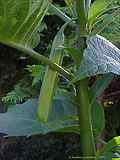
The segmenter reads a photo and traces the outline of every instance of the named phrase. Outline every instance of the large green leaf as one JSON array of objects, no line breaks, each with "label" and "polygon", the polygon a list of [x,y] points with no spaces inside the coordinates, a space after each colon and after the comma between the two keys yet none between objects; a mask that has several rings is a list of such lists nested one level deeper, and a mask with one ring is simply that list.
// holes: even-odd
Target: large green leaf
[{"label": "large green leaf", "polygon": [[[46,123],[40,122],[37,118],[37,110],[38,100],[36,99],[29,100],[26,102],[22,104],[19,104],[11,108],[9,108],[8,112],[4,113],[0,113],[0,133],[4,133],[8,135],[6,136],[26,136],[40,134],[45,134],[49,132],[53,132],[58,131],[62,132],[64,131],[75,132],[79,131],[78,125],[79,127],[78,121],[76,116],[77,108],[75,104],[73,103],[74,97],[75,96],[65,93],[64,96],[60,95],[58,95],[54,98],[54,102],[53,109],[51,112],[51,114],[49,116],[49,121]],[[66,96],[68,99],[65,98],[65,94]]]},{"label": "large green leaf", "polygon": [[[48,122],[44,123],[43,122],[38,120],[37,117],[37,112],[38,100],[36,99],[29,100],[25,103],[16,105],[10,108],[9,108],[8,112],[0,114],[0,133],[4,133],[8,136],[23,136],[41,134],[45,134],[51,132],[70,132],[80,134],[78,115],[77,108],[76,99],[74,95],[65,91],[61,91],[56,94],[56,95],[53,101],[53,106],[51,111],[49,115]],[[103,112],[101,106],[100,107],[94,99],[94,103],[91,104],[92,110],[92,119],[94,134],[97,136],[104,127],[104,117]]]},{"label": "large green leaf", "polygon": [[120,50],[118,48],[103,37],[98,35],[95,36],[91,37],[90,37],[87,42],[87,48],[85,49],[83,61],[82,61],[80,66],[76,75],[78,81],[79,80],[83,78],[99,74],[112,73],[119,75],[120,75]]},{"label": "large green leaf", "polygon": [[[32,58],[38,60],[36,61],[41,62],[50,66],[51,68],[63,73],[66,78],[67,74],[69,79],[69,77],[68,72],[58,65],[54,63],[50,60],[44,56],[32,50],[31,41],[33,46],[33,38],[35,35],[39,25],[40,25],[50,5],[49,5],[51,2],[51,0],[41,0],[37,1],[33,0],[23,0],[19,1],[15,0],[11,1],[5,1],[1,0],[0,3],[1,3],[0,10],[0,43],[2,43],[14,48],[15,48],[21,51],[20,53],[22,54],[31,56]],[[24,10],[22,9],[20,8],[24,8]],[[10,5],[7,4],[10,3]],[[25,13],[22,12],[25,11]]]},{"label": "large green leaf", "polygon": [[[77,108],[76,99],[74,95],[65,91],[61,91],[56,94],[56,95],[53,101],[53,106],[51,111],[49,115],[48,122],[44,123],[43,122],[38,120],[37,117],[37,112],[38,100],[36,99],[29,100],[25,103],[16,105],[10,108],[9,108],[8,112],[0,114],[0,133],[4,133],[8,136],[23,136],[41,134],[45,134],[51,132],[70,132],[80,134],[78,115]],[[104,127],[103,123],[101,123],[101,118],[103,118],[102,122],[103,122],[104,118],[103,117],[103,113],[100,107],[102,107],[97,104],[96,100],[92,105],[92,118],[93,128],[95,135],[98,135],[103,128]],[[97,113],[97,118],[96,116]]]},{"label": "large green leaf", "polygon": [[12,42],[21,44],[25,46],[25,45],[29,46],[37,29],[41,22],[49,6],[49,1],[47,0],[41,0],[37,1],[31,0],[19,0],[21,1],[15,0],[0,0],[0,42],[5,43],[6,43],[7,40],[7,44],[12,41]]}]

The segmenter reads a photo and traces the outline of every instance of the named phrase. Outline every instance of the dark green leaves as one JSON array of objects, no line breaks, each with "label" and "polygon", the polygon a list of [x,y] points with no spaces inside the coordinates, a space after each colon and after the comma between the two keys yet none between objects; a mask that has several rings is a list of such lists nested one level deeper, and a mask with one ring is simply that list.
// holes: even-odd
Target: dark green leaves
[{"label": "dark green leaves", "polygon": [[87,48],[85,49],[83,61],[82,61],[80,66],[76,75],[77,75],[77,79],[82,79],[82,78],[91,76],[99,74],[112,73],[119,75],[120,73],[120,50],[115,46],[107,40],[104,38],[98,35],[96,36],[94,36],[88,39],[87,44]]},{"label": "dark green leaves", "polygon": [[83,57],[82,58],[83,55],[79,52],[81,51],[75,48],[68,48],[66,47],[64,48],[67,52],[73,59],[76,65],[79,65],[80,64]]}]

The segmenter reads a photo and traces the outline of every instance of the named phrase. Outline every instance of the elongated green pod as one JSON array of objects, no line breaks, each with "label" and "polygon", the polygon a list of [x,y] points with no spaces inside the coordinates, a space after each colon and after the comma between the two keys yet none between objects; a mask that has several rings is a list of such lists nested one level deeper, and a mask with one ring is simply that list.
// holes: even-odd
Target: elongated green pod
[{"label": "elongated green pod", "polygon": [[[39,99],[38,110],[38,117],[41,121],[46,122],[48,121],[49,114],[52,108],[52,104],[53,96],[54,96],[57,85],[59,79],[58,76],[58,72],[57,72],[53,70],[48,66],[46,69],[45,75],[44,78],[42,85]],[[59,46],[62,46],[64,43],[64,33],[63,33],[65,28],[67,24],[67,22],[60,30],[55,37],[53,41],[50,57],[50,60],[55,63],[59,65],[61,65],[63,57],[63,49]]]}]

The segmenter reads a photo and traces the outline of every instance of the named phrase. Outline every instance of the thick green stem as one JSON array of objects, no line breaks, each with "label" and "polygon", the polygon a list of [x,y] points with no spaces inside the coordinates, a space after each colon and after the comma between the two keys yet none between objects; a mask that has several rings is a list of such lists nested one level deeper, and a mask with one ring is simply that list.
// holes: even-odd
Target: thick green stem
[{"label": "thick green stem", "polygon": [[85,5],[85,0],[76,0],[76,9],[78,16],[79,28],[81,36],[85,35],[86,33],[86,18]]},{"label": "thick green stem", "polygon": [[[80,81],[77,87],[77,99],[79,103],[80,104],[78,109],[79,111],[80,128],[80,136],[81,152],[83,157],[85,157],[82,159],[88,159],[88,157],[96,157],[95,156],[95,149],[93,133],[92,129],[91,114],[91,107],[89,102],[88,87],[87,79],[85,79]],[[96,158],[92,158],[94,159]]]},{"label": "thick green stem", "polygon": [[[94,160],[95,158],[95,145],[94,140],[92,127],[91,114],[91,106],[89,101],[88,86],[88,80],[87,78],[80,81],[76,84],[77,98],[79,105],[79,109],[78,107],[79,112],[80,128],[80,134],[81,152],[82,156],[84,160],[92,159],[91,158],[92,156]],[[86,49],[86,40],[84,36],[87,33],[86,28],[86,21],[85,4],[85,0],[76,0],[76,9],[78,14],[79,22],[79,35],[83,35],[80,37],[79,36],[78,44],[78,48],[83,54],[85,47]]]},{"label": "thick green stem", "polygon": [[25,55],[27,55],[31,57],[37,61],[41,63],[42,61],[42,63],[50,66],[51,68],[52,69],[56,71],[63,76],[68,79],[71,80],[75,77],[74,76],[63,68],[57,64],[52,62],[51,60],[44,56],[38,53],[30,48],[24,47],[26,46],[20,45],[18,44],[13,42],[9,42],[5,41],[6,42],[0,42],[7,45],[20,51]]}]

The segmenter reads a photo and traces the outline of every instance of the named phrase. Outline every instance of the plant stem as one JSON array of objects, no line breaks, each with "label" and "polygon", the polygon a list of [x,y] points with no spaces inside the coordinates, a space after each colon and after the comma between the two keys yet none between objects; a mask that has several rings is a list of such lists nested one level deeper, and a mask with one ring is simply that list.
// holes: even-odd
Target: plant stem
[{"label": "plant stem", "polygon": [[91,109],[89,101],[88,89],[88,85],[87,81],[89,80],[85,79],[80,81],[77,87],[77,98],[79,105],[79,109],[78,107],[79,112],[80,128],[80,136],[81,152],[83,157],[93,156],[94,158],[95,154],[95,147],[93,133],[92,129],[91,114]]},{"label": "plant stem", "polygon": [[76,0],[76,9],[78,16],[78,20],[80,33],[83,37],[84,34],[86,34],[86,18],[85,5],[85,0]]},{"label": "plant stem", "polygon": [[[88,86],[88,80],[87,78],[80,81],[76,84],[77,98],[79,105],[79,109],[78,107],[79,112],[80,128],[80,136],[81,152],[84,160],[86,159],[90,159],[87,157],[93,157],[94,160],[95,158],[95,145],[94,140],[92,127],[91,114],[91,106],[89,101]],[[86,21],[85,4],[85,0],[76,0],[76,9],[78,14],[79,22],[79,29],[78,34],[83,36],[81,37],[79,37],[78,48],[81,52],[82,53],[83,53],[85,48],[86,48],[86,40],[84,36],[87,32],[86,31]]]},{"label": "plant stem", "polygon": [[24,47],[26,46],[20,45],[18,44],[13,42],[9,42],[5,41],[5,43],[3,41],[3,44],[5,44],[22,52],[24,55],[27,55],[38,61],[39,63],[42,62],[42,63],[50,66],[51,68],[52,69],[56,71],[64,77],[68,79],[68,80],[72,80],[74,78],[73,74],[70,73],[64,69],[64,68],[57,64],[52,62],[51,60],[44,56],[38,53],[30,48]]}]

